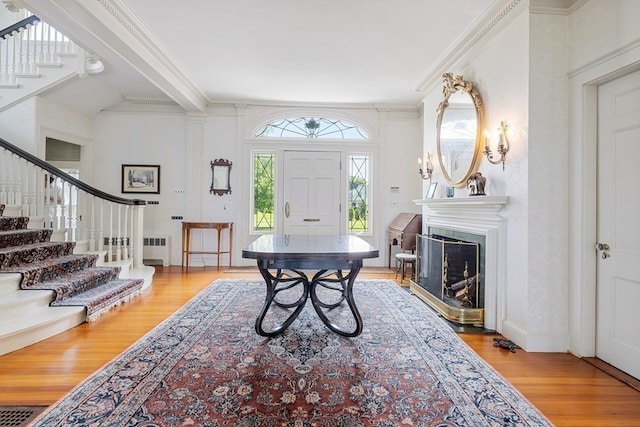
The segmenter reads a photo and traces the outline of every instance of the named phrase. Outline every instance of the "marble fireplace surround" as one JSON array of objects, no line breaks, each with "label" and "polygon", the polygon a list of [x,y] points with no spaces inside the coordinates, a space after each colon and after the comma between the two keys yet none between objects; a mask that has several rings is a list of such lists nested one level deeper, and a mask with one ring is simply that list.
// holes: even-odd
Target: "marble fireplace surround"
[{"label": "marble fireplace surround", "polygon": [[506,253],[506,219],[501,216],[501,212],[508,202],[509,196],[469,196],[471,197],[426,199],[413,200],[418,205],[423,206],[423,230],[433,227],[441,228],[485,236],[485,276],[484,293],[485,303],[484,328],[501,332],[505,309]]}]

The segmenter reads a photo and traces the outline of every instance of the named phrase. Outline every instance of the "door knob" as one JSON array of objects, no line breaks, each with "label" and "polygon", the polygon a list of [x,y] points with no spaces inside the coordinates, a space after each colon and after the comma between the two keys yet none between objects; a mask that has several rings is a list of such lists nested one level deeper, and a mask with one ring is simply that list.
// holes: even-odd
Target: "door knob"
[{"label": "door knob", "polygon": [[596,243],[596,249],[600,251],[603,251],[601,255],[602,259],[606,259],[610,257],[611,256],[608,251],[610,250],[610,246],[606,243]]},{"label": "door knob", "polygon": [[287,219],[290,215],[290,206],[289,202],[286,202],[285,205],[285,216]]}]

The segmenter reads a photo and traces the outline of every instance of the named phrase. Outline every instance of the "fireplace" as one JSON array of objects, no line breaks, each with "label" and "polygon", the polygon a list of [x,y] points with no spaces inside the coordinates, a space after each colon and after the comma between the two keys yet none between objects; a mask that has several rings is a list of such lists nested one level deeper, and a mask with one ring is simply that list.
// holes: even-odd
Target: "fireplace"
[{"label": "fireplace", "polygon": [[[423,287],[422,278],[432,274],[428,268],[428,258],[417,264],[416,279],[411,281],[410,288],[413,293],[430,304],[439,306],[442,314],[448,318],[453,317],[458,323],[483,325],[485,329],[501,332],[503,319],[505,315],[504,306],[506,287],[506,240],[507,222],[500,212],[508,205],[509,196],[482,196],[478,197],[441,198],[414,200],[416,204],[423,206],[423,236],[437,235],[438,240],[454,240],[478,244],[478,283],[481,287],[477,300],[477,307],[462,306],[463,310],[454,304],[443,304],[443,298],[435,298],[432,293]],[[472,271],[477,267],[467,266],[468,278],[473,276]],[[447,278],[447,283],[451,284],[454,280],[461,281],[453,278]],[[441,268],[434,266],[435,270],[442,272]],[[462,280],[464,280],[464,267],[462,267]],[[426,248],[422,248],[422,253],[426,253]],[[420,251],[420,244],[416,250]]]},{"label": "fireplace", "polygon": [[447,319],[460,324],[472,324],[478,326],[484,326],[484,236],[431,227],[428,234],[418,236],[417,243],[417,272],[412,291]]}]

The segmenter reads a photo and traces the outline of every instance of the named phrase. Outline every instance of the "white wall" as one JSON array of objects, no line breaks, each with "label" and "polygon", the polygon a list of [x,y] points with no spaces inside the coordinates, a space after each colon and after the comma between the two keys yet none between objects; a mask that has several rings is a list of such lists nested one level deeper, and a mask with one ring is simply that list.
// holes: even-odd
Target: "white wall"
[{"label": "white wall", "polygon": [[[185,215],[187,193],[183,192],[186,188],[185,171],[189,169],[186,159],[186,115],[181,112],[128,112],[114,111],[101,113],[96,116],[94,129],[95,137],[93,141],[91,180],[94,186],[108,193],[128,198],[159,202],[159,204],[146,206],[144,212],[145,236],[171,236],[173,257],[179,262],[179,257],[181,221],[171,220],[171,216]],[[121,194],[121,167],[124,164],[160,165],[160,194]]]},{"label": "white wall", "polygon": [[[240,250],[256,236],[249,235],[249,159],[246,144],[256,144],[251,132],[269,117],[280,117],[303,112],[343,118],[365,124],[374,131],[371,140],[375,147],[377,174],[374,197],[375,229],[370,239],[380,248],[380,258],[370,265],[386,265],[386,227],[399,212],[419,211],[411,201],[420,197],[422,180],[418,177],[416,159],[420,155],[421,133],[420,117],[416,108],[381,111],[373,107],[351,108],[246,106],[216,105],[205,114],[188,115],[176,109],[158,110],[144,110],[144,106],[122,106],[100,113],[95,117],[92,180],[104,191],[120,195],[120,164],[157,164],[161,166],[160,194],[128,194],[123,196],[159,201],[160,205],[150,205],[145,208],[145,235],[168,235],[172,237],[171,264],[180,265],[181,233],[181,220],[170,220],[171,216],[182,216],[184,221],[234,222],[234,236],[233,265],[252,265],[254,261],[241,259]],[[220,196],[210,194],[211,176],[210,162],[219,157],[233,162],[231,173],[232,194]],[[215,231],[193,231],[192,236],[192,250],[213,250],[216,244]],[[215,265],[217,261],[214,255],[193,255],[189,265]],[[390,193],[390,186],[401,187],[398,193]],[[223,256],[222,265],[227,264],[227,257]]]},{"label": "white wall", "polygon": [[37,97],[32,97],[6,110],[0,112],[0,136],[9,142],[32,154],[37,155],[37,140],[36,123]]},{"label": "white wall", "polygon": [[[502,333],[529,351],[564,351],[568,348],[567,321],[567,185],[567,141],[566,130],[567,104],[561,101],[566,97],[566,47],[563,41],[566,17],[554,15],[531,16],[526,6],[513,11],[497,32],[488,35],[442,72],[452,72],[472,81],[483,99],[485,107],[485,127],[494,135],[493,150],[497,143],[497,128],[502,120],[509,125],[507,133],[510,143],[504,171],[500,165],[491,165],[484,156],[478,168],[488,180],[487,191],[489,195],[508,195],[510,200],[503,212],[507,225],[505,317],[497,320]],[[442,99],[441,85],[432,84],[425,96],[425,113],[425,150],[435,152],[435,108]],[[467,189],[456,189],[456,197],[466,197]],[[435,179],[446,185],[438,169]]]},{"label": "white wall", "polygon": [[640,13],[640,2],[633,0],[620,0],[602,1],[592,0],[583,4],[568,17],[568,25],[569,127],[569,145],[571,154],[568,165],[570,202],[569,211],[570,222],[569,233],[569,293],[571,352],[581,356],[595,356],[596,277],[595,262],[596,223],[597,133],[597,86],[640,68],[640,28],[637,24]]}]

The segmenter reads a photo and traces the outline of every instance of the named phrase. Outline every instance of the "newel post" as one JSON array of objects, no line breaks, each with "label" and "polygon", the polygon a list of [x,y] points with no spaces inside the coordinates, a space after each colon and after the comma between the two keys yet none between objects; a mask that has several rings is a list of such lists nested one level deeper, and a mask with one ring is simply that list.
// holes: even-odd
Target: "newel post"
[{"label": "newel post", "polygon": [[134,208],[133,216],[132,220],[133,224],[132,246],[133,268],[143,268],[143,234],[144,228],[143,224],[144,220],[144,205],[136,205]]}]

